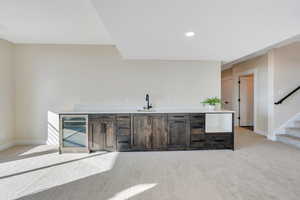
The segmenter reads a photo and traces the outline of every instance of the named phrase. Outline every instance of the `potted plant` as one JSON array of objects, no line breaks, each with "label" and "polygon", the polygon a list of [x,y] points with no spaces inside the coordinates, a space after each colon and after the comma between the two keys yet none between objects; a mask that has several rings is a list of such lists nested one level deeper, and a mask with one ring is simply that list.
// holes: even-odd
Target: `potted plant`
[{"label": "potted plant", "polygon": [[221,102],[221,100],[217,97],[210,97],[212,98],[208,98],[203,101],[202,104],[207,105],[208,105],[208,109],[210,110],[214,110],[216,109],[216,105],[220,104]]}]

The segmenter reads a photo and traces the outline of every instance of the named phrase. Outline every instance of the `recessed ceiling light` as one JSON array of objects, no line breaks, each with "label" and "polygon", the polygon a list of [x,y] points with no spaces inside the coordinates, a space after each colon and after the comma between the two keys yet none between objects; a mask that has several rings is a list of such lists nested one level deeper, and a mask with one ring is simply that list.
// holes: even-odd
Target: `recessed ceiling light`
[{"label": "recessed ceiling light", "polygon": [[185,35],[187,37],[191,37],[195,36],[195,33],[193,32],[186,32]]}]

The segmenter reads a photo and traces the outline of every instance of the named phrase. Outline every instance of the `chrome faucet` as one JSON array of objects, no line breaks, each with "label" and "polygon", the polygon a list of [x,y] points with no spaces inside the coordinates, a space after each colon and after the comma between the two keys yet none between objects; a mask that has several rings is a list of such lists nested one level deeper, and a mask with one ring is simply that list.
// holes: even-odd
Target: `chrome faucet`
[{"label": "chrome faucet", "polygon": [[149,110],[152,108],[152,104],[150,104],[150,99],[149,94],[146,94],[146,98],[145,99],[147,103],[147,106],[143,108]]}]

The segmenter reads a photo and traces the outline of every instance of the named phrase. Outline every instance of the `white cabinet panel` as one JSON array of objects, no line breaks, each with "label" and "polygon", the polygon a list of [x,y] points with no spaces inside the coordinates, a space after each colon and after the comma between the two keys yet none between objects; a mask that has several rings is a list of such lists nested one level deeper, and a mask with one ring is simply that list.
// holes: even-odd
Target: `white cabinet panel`
[{"label": "white cabinet panel", "polygon": [[232,113],[207,113],[205,119],[205,127],[206,133],[227,132],[230,133],[232,132]]}]

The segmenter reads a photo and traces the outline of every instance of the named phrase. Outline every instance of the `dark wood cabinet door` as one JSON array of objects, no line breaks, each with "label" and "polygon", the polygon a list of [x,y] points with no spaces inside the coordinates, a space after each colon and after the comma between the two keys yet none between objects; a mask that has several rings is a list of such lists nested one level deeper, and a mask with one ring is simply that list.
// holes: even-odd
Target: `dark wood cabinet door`
[{"label": "dark wood cabinet door", "polygon": [[137,149],[151,149],[152,147],[151,134],[152,136],[152,126],[151,117],[146,115],[136,115],[134,116],[133,117],[133,133],[132,144],[132,148]]},{"label": "dark wood cabinet door", "polygon": [[103,136],[103,142],[104,150],[113,151],[115,151],[116,147],[116,139],[115,128],[115,124],[113,120],[104,120],[100,122],[101,129],[101,133]]},{"label": "dark wood cabinet door", "polygon": [[167,117],[165,116],[153,116],[152,119],[152,148],[155,149],[163,149],[167,148],[168,140],[168,128]]},{"label": "dark wood cabinet door", "polygon": [[89,119],[89,132],[90,136],[89,139],[89,144],[90,150],[95,151],[103,150],[114,151],[116,150],[116,136],[115,125],[115,121],[113,118],[103,117],[99,116],[91,119]]},{"label": "dark wood cabinet door", "polygon": [[185,147],[187,146],[188,132],[187,121],[185,120],[170,120],[169,123],[169,139],[168,146],[171,147]]},{"label": "dark wood cabinet door", "polygon": [[89,132],[90,136],[89,139],[89,146],[90,150],[96,151],[99,150],[103,150],[104,148],[103,142],[104,138],[102,133],[101,130],[100,121],[97,119],[92,119],[90,120],[89,121]]}]

